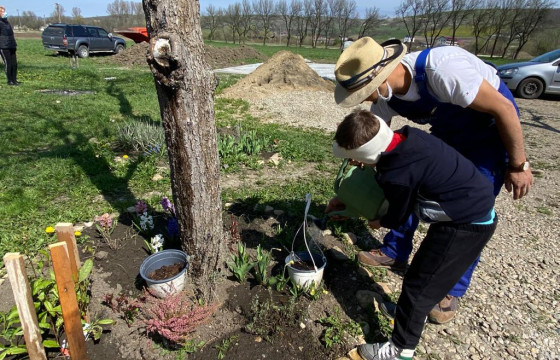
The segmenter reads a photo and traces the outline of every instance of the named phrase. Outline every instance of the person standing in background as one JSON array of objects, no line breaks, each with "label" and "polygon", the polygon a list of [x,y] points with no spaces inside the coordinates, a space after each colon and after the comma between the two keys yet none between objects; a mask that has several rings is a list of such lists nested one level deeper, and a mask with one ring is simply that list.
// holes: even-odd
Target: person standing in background
[{"label": "person standing in background", "polygon": [[7,18],[5,7],[0,5],[0,55],[2,58],[5,65],[5,69],[8,85],[12,85],[16,86],[21,84],[17,80],[17,65],[16,50],[17,46],[14,35],[13,29]]}]

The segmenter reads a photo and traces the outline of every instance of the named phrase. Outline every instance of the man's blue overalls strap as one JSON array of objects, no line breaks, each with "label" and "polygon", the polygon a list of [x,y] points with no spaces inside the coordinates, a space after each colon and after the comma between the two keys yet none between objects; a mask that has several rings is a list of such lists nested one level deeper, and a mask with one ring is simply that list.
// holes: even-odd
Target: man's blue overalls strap
[{"label": "man's blue overalls strap", "polygon": [[[507,154],[500,137],[494,120],[491,115],[471,109],[448,103],[439,102],[428,90],[427,76],[425,70],[427,58],[431,49],[429,48],[422,51],[417,58],[415,65],[416,74],[414,78],[419,90],[420,99],[413,102],[401,100],[394,96],[387,104],[400,115],[419,124],[431,124],[430,132],[456,149],[464,156],[472,161],[475,165],[494,185],[494,195],[498,195],[503,184],[507,160]],[[412,249],[412,239],[419,222],[415,215],[411,215],[406,222],[397,229],[392,230],[384,237],[384,244],[381,249],[386,255],[399,261],[407,261]],[[477,263],[478,258],[448,294],[458,297],[464,295],[469,285],[472,274]],[[512,102],[517,109],[513,96],[502,81],[498,91]]]}]

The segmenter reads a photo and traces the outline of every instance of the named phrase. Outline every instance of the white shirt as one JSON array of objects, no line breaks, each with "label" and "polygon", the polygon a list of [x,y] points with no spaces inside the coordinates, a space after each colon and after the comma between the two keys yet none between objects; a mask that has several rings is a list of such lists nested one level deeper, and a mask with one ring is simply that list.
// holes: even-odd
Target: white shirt
[{"label": "white shirt", "polygon": [[[427,57],[425,69],[427,80],[428,90],[435,98],[441,102],[456,104],[464,108],[468,107],[475,99],[484,78],[497,90],[501,84],[495,68],[487,64],[471,53],[459,47],[453,46],[443,46],[431,49]],[[404,56],[401,62],[412,76],[412,82],[406,94],[402,95],[392,95],[405,101],[417,101],[420,97],[418,87],[414,79],[416,72],[414,68],[416,60],[421,52],[413,52]],[[398,116],[397,112],[390,108],[384,100],[378,99],[377,104],[372,104],[371,111],[389,123],[393,116]]]}]

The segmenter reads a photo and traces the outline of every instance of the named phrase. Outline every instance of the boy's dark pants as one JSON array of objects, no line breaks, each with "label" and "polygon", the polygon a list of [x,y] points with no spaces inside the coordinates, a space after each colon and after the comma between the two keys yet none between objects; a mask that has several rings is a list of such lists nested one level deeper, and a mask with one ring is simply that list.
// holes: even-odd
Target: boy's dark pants
[{"label": "boy's dark pants", "polygon": [[483,225],[443,223],[432,224],[413,259],[403,281],[402,290],[398,303],[394,329],[392,335],[392,342],[401,349],[414,349],[419,342],[426,318],[429,312],[449,291],[478,256],[493,234],[497,223],[497,216],[493,224]]}]

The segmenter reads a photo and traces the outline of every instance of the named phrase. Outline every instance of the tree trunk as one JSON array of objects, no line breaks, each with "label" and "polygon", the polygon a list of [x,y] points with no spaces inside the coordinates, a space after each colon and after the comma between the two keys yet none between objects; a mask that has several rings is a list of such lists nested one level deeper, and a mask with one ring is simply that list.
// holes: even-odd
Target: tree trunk
[{"label": "tree trunk", "polygon": [[143,0],[150,43],[147,59],[154,77],[155,81],[168,151],[173,198],[180,227],[180,237],[183,248],[190,257],[189,274],[195,288],[202,299],[208,302],[215,300],[215,282],[211,281],[214,274],[222,268],[225,260],[223,224],[222,219],[219,161],[217,147],[217,133],[215,123],[213,93],[218,81],[206,62],[199,13],[199,2],[194,0]]}]

